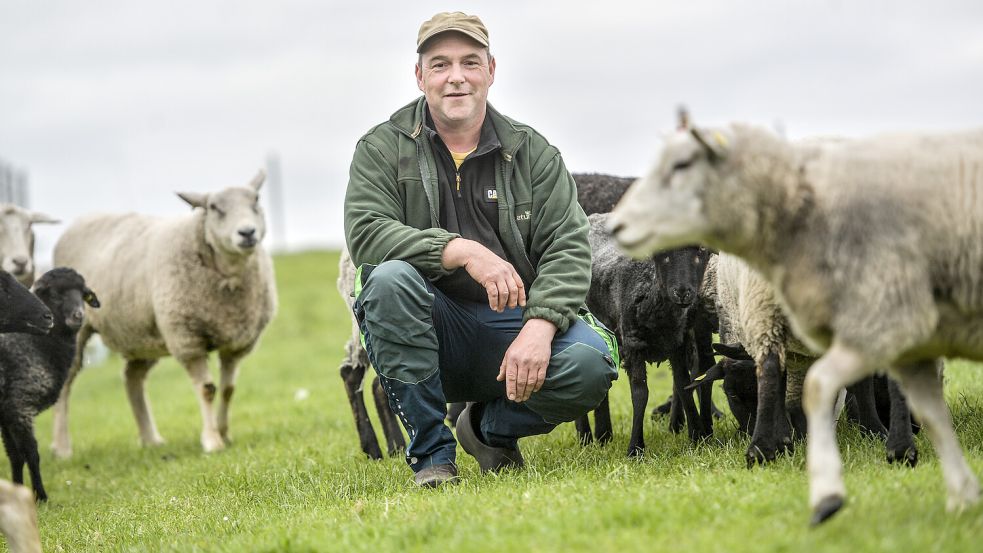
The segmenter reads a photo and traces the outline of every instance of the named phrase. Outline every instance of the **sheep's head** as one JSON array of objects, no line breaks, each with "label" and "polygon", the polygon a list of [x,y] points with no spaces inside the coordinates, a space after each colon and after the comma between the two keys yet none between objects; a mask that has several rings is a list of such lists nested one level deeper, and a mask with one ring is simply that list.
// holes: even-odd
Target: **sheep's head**
[{"label": "sheep's head", "polygon": [[24,286],[30,286],[34,278],[33,254],[34,250],[34,234],[31,226],[36,223],[57,223],[58,221],[45,214],[27,210],[12,204],[0,204],[0,268],[10,273]]},{"label": "sheep's head", "polygon": [[716,232],[714,220],[708,215],[706,203],[707,193],[719,180],[718,170],[727,160],[729,139],[724,131],[705,132],[690,128],[682,128],[670,137],[655,168],[646,176],[633,183],[611,214],[608,224],[609,230],[628,254],[639,258],[646,257],[657,251],[693,244],[707,244],[707,238]]},{"label": "sheep's head", "polygon": [[659,281],[665,284],[665,288],[670,301],[683,308],[687,308],[695,303],[699,295],[707,263],[711,253],[707,248],[698,246],[685,247],[656,253],[653,257],[659,276]]},{"label": "sheep's head", "polygon": [[20,283],[8,272],[0,270],[0,332],[18,332],[32,334],[47,334],[53,325],[53,317],[51,311],[39,299]]},{"label": "sheep's head", "polygon": [[215,248],[229,255],[250,255],[265,236],[266,228],[264,213],[259,203],[258,192],[265,179],[265,172],[261,170],[246,187],[231,187],[215,193],[206,194],[196,193],[178,193],[179,197],[193,207],[203,209],[205,213],[205,226],[206,240]]},{"label": "sheep's head", "polygon": [[84,311],[85,305],[95,308],[101,306],[96,296],[86,285],[83,277],[73,269],[64,267],[58,267],[45,273],[38,279],[33,288],[34,293],[54,315],[56,332],[59,328],[66,328],[73,332],[78,331],[84,321]]}]

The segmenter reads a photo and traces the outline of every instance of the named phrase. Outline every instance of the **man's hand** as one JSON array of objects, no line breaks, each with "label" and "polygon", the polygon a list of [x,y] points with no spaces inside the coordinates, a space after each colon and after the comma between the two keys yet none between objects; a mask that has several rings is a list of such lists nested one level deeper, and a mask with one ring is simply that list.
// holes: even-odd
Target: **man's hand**
[{"label": "man's hand", "polygon": [[502,362],[497,380],[506,382],[506,392],[509,400],[520,402],[527,400],[533,393],[539,391],[544,382],[551,353],[552,340],[558,328],[552,323],[543,319],[532,318],[526,322],[506,352]]},{"label": "man's hand", "polygon": [[442,253],[442,264],[445,269],[451,270],[463,267],[471,277],[485,288],[488,298],[490,308],[501,313],[506,307],[513,308],[526,305],[526,294],[522,280],[512,265],[478,242],[462,238],[455,238],[448,242]]}]

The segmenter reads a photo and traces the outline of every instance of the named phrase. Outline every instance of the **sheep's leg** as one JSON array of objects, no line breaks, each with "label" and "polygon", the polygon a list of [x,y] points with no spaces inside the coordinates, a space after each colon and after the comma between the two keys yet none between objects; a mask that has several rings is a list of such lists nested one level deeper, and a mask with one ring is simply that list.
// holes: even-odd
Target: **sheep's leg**
[{"label": "sheep's leg", "polygon": [[863,431],[883,439],[887,437],[888,432],[881,421],[876,409],[876,405],[874,395],[874,383],[872,378],[867,377],[846,389],[854,396],[857,422]]},{"label": "sheep's leg", "polygon": [[800,366],[792,360],[792,356],[787,355],[785,376],[786,380],[786,386],[785,407],[791,423],[794,439],[803,439],[807,436],[808,426],[802,403],[803,385],[808,365]]},{"label": "sheep's leg", "polygon": [[872,369],[858,353],[835,341],[833,346],[814,364],[805,377],[803,402],[808,421],[807,464],[810,488],[810,505],[813,511],[812,525],[819,524],[837,512],[842,506],[846,494],[842,476],[842,464],[836,441],[833,409],[836,398],[842,388],[872,373]]},{"label": "sheep's leg", "polygon": [[93,329],[89,325],[83,324],[79,331],[76,341],[76,351],[66,379],[53,410],[53,435],[51,447],[54,457],[65,459],[71,457],[72,449],[68,423],[69,396],[72,384],[82,365],[85,347],[93,333]]},{"label": "sheep's leg", "polygon": [[887,460],[891,463],[898,462],[914,467],[917,463],[917,449],[914,442],[910,412],[907,402],[898,385],[897,381],[892,378],[888,378],[888,389],[890,397],[890,425],[886,444]]},{"label": "sheep's leg", "polygon": [[679,394],[674,392],[670,395],[669,404],[669,429],[673,434],[677,434],[681,432],[685,422],[685,418],[683,413]]},{"label": "sheep's leg", "polygon": [[231,400],[233,396],[241,359],[245,356],[247,352],[238,352],[232,353],[220,352],[220,386],[221,398],[217,412],[217,427],[224,444],[229,445],[232,441],[229,434],[229,413]]},{"label": "sheep's leg", "polygon": [[777,418],[776,411],[782,411],[781,406],[784,402],[784,398],[780,396],[781,387],[780,381],[783,377],[777,352],[772,351],[767,354],[757,367],[757,378],[758,400],[756,418],[756,422],[750,444],[746,452],[746,462],[749,469],[756,464],[764,464],[775,459],[780,446],[777,434],[776,422]]},{"label": "sheep's leg", "polygon": [[648,398],[647,373],[645,362],[632,356],[625,355],[622,360],[628,374],[631,388],[631,396],[633,408],[632,426],[627,455],[631,457],[642,456],[645,447],[643,425]]},{"label": "sheep's leg", "polygon": [[341,366],[340,375],[343,381],[353,415],[362,451],[371,459],[382,459],[382,453],[371,421],[366,408],[362,392],[362,386],[366,370],[365,366],[353,366],[346,363]]},{"label": "sheep's leg", "polygon": [[148,372],[155,364],[157,360],[127,360],[124,369],[125,385],[128,399],[139,430],[141,442],[144,446],[154,446],[164,444],[164,440],[158,431],[149,405],[149,401],[144,386]]},{"label": "sheep's leg", "polygon": [[2,439],[11,467],[11,478],[15,484],[23,484],[23,474],[24,460],[17,442],[8,428],[12,425],[5,420],[0,425],[0,434],[2,434]]},{"label": "sheep's leg", "polygon": [[579,441],[582,446],[586,446],[592,443],[594,440],[590,425],[589,414],[585,414],[575,420],[574,422]]},{"label": "sheep's leg", "polygon": [[692,441],[696,441],[710,435],[703,426],[692,392],[684,389],[691,383],[691,373],[697,357],[695,346],[691,332],[689,332],[684,339],[682,346],[670,354],[670,361],[673,377],[673,393],[678,397],[685,415],[689,436]]},{"label": "sheep's leg", "polygon": [[44,488],[40,468],[40,461],[37,442],[34,435],[33,422],[30,418],[22,420],[12,429],[12,433],[17,442],[17,446],[26,462],[29,471],[31,476],[32,486],[35,492],[38,501],[47,501],[48,497]]},{"label": "sheep's leg", "polygon": [[0,530],[6,537],[10,553],[41,553],[36,510],[33,494],[22,486],[13,484],[4,480],[0,480]]},{"label": "sheep's leg", "polygon": [[225,445],[217,428],[217,424],[213,408],[216,392],[216,388],[208,369],[208,361],[207,356],[202,356],[190,358],[182,361],[192,381],[193,387],[199,404],[202,421],[201,443],[205,452],[212,452],[224,449]]},{"label": "sheep's leg", "polygon": [[954,430],[950,414],[944,400],[939,361],[933,360],[897,368],[892,372],[898,379],[900,387],[906,396],[912,411],[918,419],[936,450],[941,464],[948,492],[947,509],[951,511],[959,511],[979,502],[980,490],[978,482],[965,459]]},{"label": "sheep's leg", "polygon": [[[716,363],[712,343],[712,331],[708,325],[698,324],[694,330],[697,361],[692,367],[691,380],[699,375],[707,372]],[[699,400],[699,409],[701,422],[707,436],[712,435],[713,429],[714,408],[712,400],[712,386],[698,388],[697,393]]]},{"label": "sheep's leg", "polygon": [[[406,449],[406,443],[398,420],[388,401],[385,391],[378,376],[373,379],[372,391],[377,410],[381,423],[387,446],[387,453],[389,457],[400,456]],[[461,405],[466,406],[466,403],[455,403],[454,405]]]},{"label": "sheep's leg", "polygon": [[594,412],[595,432],[595,436],[599,444],[603,445],[611,441],[613,436],[608,394],[606,394]]},{"label": "sheep's leg", "polygon": [[658,420],[661,416],[669,414],[671,410],[672,406],[672,397],[671,393],[665,402],[656,406],[652,409],[650,417],[653,421]]}]

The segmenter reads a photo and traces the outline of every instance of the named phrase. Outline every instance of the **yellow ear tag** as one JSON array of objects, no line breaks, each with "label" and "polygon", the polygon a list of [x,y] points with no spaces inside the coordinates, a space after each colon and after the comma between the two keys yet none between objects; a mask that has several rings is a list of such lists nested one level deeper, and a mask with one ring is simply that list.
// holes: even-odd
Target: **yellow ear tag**
[{"label": "yellow ear tag", "polygon": [[728,146],[728,142],[726,138],[718,131],[714,131],[713,136],[716,142],[722,147],[727,148]]},{"label": "yellow ear tag", "polygon": [[695,381],[701,381],[706,377],[707,373],[704,373],[698,376],[693,379]]}]

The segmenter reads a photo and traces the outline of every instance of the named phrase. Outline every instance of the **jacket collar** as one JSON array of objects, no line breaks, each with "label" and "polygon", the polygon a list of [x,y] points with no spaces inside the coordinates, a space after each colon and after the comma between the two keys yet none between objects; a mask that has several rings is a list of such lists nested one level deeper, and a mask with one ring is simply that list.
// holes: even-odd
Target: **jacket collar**
[{"label": "jacket collar", "polygon": [[[425,130],[426,106],[425,97],[422,96],[397,111],[391,116],[389,121],[395,128],[408,137],[414,140],[421,135],[426,138]],[[502,154],[507,158],[511,158],[525,138],[525,133],[519,130],[512,121],[495,110],[491,104],[487,104],[486,117],[490,117],[491,122],[502,146]]]}]

